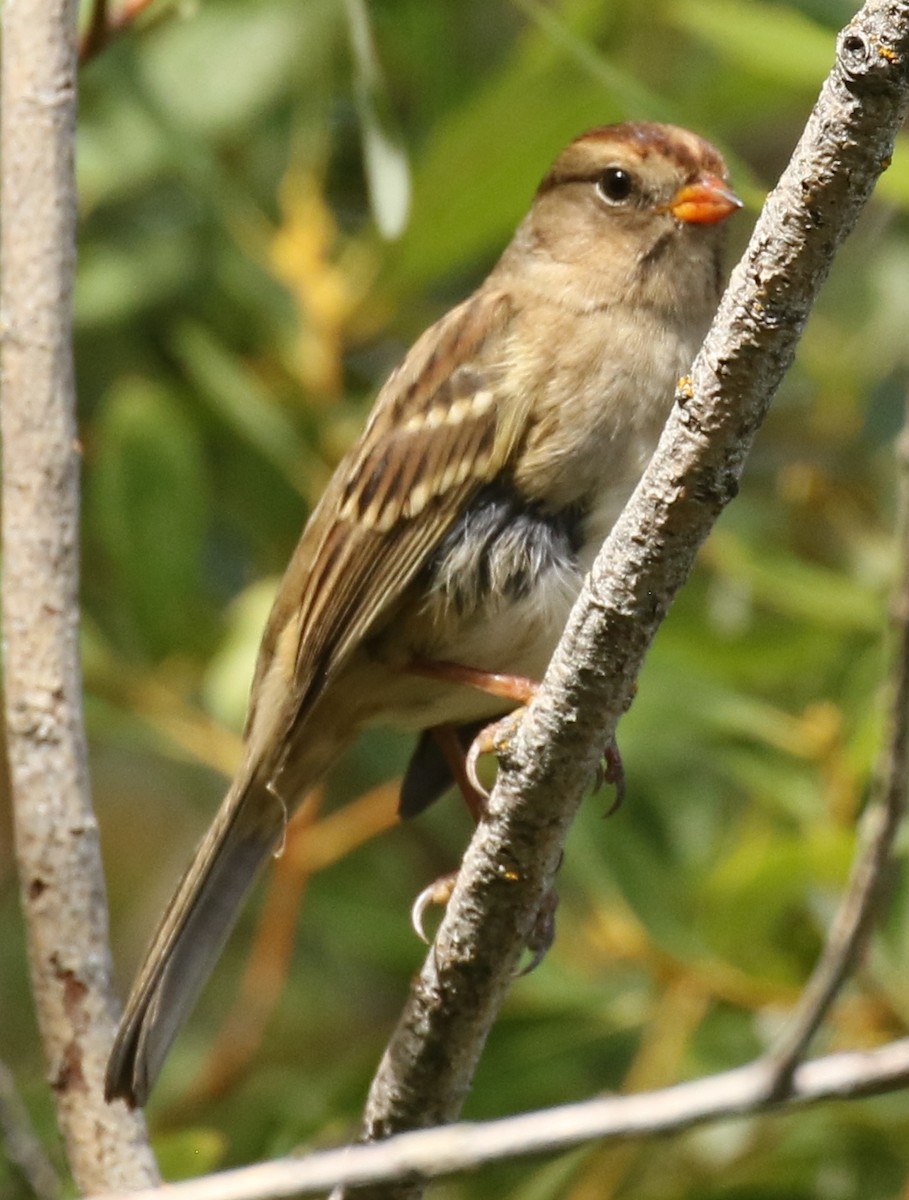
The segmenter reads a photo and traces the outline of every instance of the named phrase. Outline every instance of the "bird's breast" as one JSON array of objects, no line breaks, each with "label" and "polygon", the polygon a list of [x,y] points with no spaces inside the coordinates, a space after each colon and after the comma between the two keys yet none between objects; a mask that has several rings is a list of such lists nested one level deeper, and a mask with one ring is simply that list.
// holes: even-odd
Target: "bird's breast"
[{"label": "bird's breast", "polygon": [[551,510],[521,495],[506,477],[484,488],[462,512],[431,557],[419,582],[420,604],[410,628],[414,656],[431,660],[454,661],[489,671],[502,671],[541,678],[582,583],[587,514],[579,504]]},{"label": "bird's breast", "polygon": [[688,371],[703,334],[704,320],[667,323],[659,313],[639,310],[629,314],[620,306],[574,320],[572,337],[562,336],[556,320],[546,345],[535,344],[535,355],[527,355],[514,365],[513,389],[534,395],[524,442],[515,467],[515,481],[519,490],[551,508],[562,508],[581,501],[601,511],[597,526],[608,531],[607,514],[614,520],[646,467],[671,408],[677,380]]},{"label": "bird's breast", "polygon": [[[593,321],[581,336],[561,340],[555,323],[547,344],[504,365],[501,384],[511,396],[532,395],[528,424],[511,463],[464,506],[410,587],[405,617],[375,640],[372,653],[387,663],[415,660],[457,663],[480,670],[542,678],[590,565],[647,464],[671,406],[676,382],[689,366],[700,334],[669,328],[640,314],[632,325]],[[421,728],[440,722],[462,723],[496,711],[495,703],[466,687],[451,688],[423,681],[395,705],[395,723]]]}]

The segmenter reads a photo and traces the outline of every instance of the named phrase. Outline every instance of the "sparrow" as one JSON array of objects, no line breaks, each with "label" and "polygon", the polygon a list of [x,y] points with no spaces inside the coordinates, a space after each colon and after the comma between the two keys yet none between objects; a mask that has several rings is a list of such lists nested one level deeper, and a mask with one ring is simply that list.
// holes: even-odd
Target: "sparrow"
[{"label": "sparrow", "polygon": [[508,247],[481,286],[424,333],[382,387],[362,434],[338,466],[303,530],[267,620],[251,688],[242,764],[158,927],[138,973],[114,1042],[106,1076],[106,1096],[143,1106],[177,1032],[208,976],[260,867],[280,849],[289,813],[363,729],[381,724],[420,735],[402,787],[401,815],[416,814],[456,779],[470,799],[464,753],[479,730],[527,700],[546,668],[588,568],[652,455],[680,378],[690,367],[719,300],[724,220],[740,206],[719,152],[704,139],[679,127],[649,123],[625,123],[592,129],[571,142],[557,157]]}]

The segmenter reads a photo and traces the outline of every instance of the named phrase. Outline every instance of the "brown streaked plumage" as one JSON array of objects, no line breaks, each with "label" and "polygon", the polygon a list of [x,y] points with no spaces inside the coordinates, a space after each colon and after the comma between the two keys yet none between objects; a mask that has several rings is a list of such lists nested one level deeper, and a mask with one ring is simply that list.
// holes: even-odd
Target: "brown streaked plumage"
[{"label": "brown streaked plumage", "polygon": [[628,124],[594,129],[571,143],[555,161],[511,243],[481,288],[422,335],[380,392],[363,434],[341,463],[301,535],[266,625],[251,692],[244,762],[158,928],[132,990],[109,1062],[105,1093],[143,1104],[178,1028],[205,981],[257,870],[280,845],[288,813],[364,727],[383,723],[423,732],[405,787],[404,807],[415,813],[443,788],[448,777],[424,732],[441,725],[461,732],[445,740],[449,748],[512,704],[462,680],[495,672],[533,679],[541,677],[591,561],[647,463],[670,407],[676,380],[690,365],[719,297],[722,220],[737,207],[719,152],[698,136],[670,126]]}]

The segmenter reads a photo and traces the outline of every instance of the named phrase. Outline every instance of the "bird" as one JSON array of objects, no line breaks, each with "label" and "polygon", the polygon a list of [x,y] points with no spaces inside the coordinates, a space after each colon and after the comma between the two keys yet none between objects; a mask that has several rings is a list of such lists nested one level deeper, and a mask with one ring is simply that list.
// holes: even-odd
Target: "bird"
[{"label": "bird", "polygon": [[555,159],[506,249],[481,285],[422,334],[380,390],[362,433],[341,461],[302,530],[266,623],[251,686],[241,765],[154,933],[126,1004],[105,1073],[105,1097],[144,1106],[173,1040],[219,956],[254,878],[281,846],[289,814],[363,730],[380,725],[415,732],[419,738],[402,786],[401,814],[415,815],[456,779],[464,785],[464,751],[482,730],[526,701],[544,673],[586,572],[649,461],[670,410],[678,381],[689,369],[720,298],[725,220],[740,207],[720,151],[699,135],[665,123],[627,122],[593,128],[570,142]]}]

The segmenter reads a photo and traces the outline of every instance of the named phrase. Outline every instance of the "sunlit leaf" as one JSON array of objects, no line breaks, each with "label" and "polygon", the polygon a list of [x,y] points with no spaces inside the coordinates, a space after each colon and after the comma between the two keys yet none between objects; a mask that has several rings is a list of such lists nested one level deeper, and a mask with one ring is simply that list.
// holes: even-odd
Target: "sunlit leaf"
[{"label": "sunlit leaf", "polygon": [[354,88],[361,125],[365,166],[372,209],[379,231],[388,239],[398,238],[405,227],[410,207],[411,189],[409,164],[401,136],[396,124],[375,47],[365,0],[345,0],[354,68]]},{"label": "sunlit leaf", "polygon": [[792,6],[763,0],[672,0],[666,9],[669,20],[707,42],[720,57],[755,75],[787,85],[814,89],[832,67],[834,55],[834,32],[812,21]]},{"label": "sunlit leaf", "polygon": [[273,398],[251,372],[201,326],[188,324],[174,331],[174,347],[185,365],[187,374],[218,413],[266,456],[289,482],[304,492],[311,484],[313,472],[306,470],[311,463],[311,455],[289,418],[276,404]]},{"label": "sunlit leaf", "polygon": [[245,717],[255,661],[264,626],[274,597],[277,584],[276,580],[261,580],[252,585],[236,598],[226,616],[225,634],[221,645],[210,661],[202,686],[207,708],[227,726],[237,729],[241,728]]},{"label": "sunlit leaf", "polygon": [[129,609],[137,639],[156,654],[184,642],[191,634],[197,616],[202,544],[207,516],[204,460],[198,433],[175,397],[150,380],[126,378],[106,397],[93,448],[90,496],[95,523]]},{"label": "sunlit leaf", "polygon": [[155,1151],[162,1176],[169,1180],[186,1179],[203,1175],[216,1169],[222,1163],[229,1145],[223,1132],[215,1128],[196,1126],[169,1132],[155,1139]]}]

